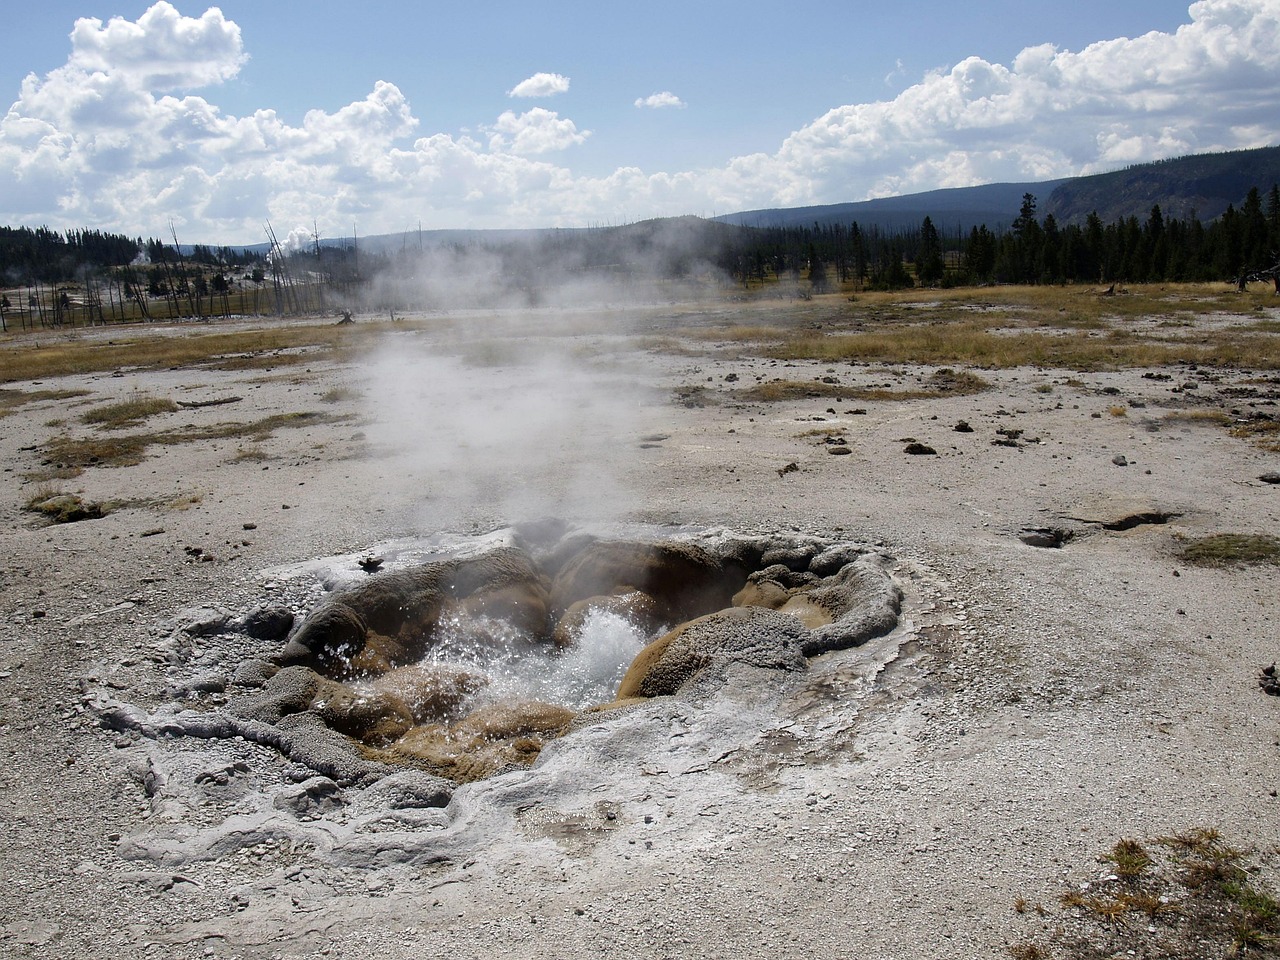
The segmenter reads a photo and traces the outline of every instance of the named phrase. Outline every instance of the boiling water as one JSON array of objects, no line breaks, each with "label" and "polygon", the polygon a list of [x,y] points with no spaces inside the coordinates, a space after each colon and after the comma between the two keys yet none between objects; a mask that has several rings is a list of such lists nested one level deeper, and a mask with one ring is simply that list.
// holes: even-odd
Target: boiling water
[{"label": "boiling water", "polygon": [[518,702],[531,700],[559,704],[577,710],[613,700],[618,686],[635,656],[654,638],[637,625],[615,613],[595,609],[585,617],[574,647],[561,651],[536,642],[508,622],[484,618],[440,622],[431,655],[425,661],[452,665],[485,675],[491,681],[478,698],[483,702]]}]

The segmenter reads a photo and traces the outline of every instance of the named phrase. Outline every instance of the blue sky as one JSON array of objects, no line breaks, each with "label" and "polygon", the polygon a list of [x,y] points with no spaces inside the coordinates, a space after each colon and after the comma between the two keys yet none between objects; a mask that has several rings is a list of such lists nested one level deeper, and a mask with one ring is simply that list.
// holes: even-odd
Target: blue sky
[{"label": "blue sky", "polygon": [[1030,180],[1092,172],[1161,156],[1280,143],[1280,0],[1011,2],[821,3],[793,6],[753,2],[543,3],[274,2],[166,3],[47,0],[6,11],[7,52],[0,65],[0,95],[10,107],[0,126],[0,222],[166,233],[171,219],[192,242],[257,242],[267,218],[283,233],[319,220],[323,234],[391,232],[407,228],[569,226],[689,213],[708,215],[765,206],[835,202],[996,180]]}]

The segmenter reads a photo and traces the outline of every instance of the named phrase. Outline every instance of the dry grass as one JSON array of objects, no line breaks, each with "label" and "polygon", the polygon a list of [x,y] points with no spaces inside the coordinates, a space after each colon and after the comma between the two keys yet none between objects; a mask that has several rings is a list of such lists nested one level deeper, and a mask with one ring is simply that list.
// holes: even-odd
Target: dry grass
[{"label": "dry grass", "polygon": [[0,388],[0,417],[6,416],[18,408],[28,403],[78,398],[89,395],[90,391],[77,389],[59,390],[37,390],[27,391],[9,388]]},{"label": "dry grass", "polygon": [[[1275,950],[1280,941],[1280,904],[1256,882],[1254,871],[1260,869],[1245,852],[1228,845],[1214,828],[1204,828],[1155,839],[1149,849],[1135,840],[1121,840],[1100,860],[1111,865],[1114,872],[1062,895],[1060,902],[1067,912],[1046,938],[1060,956],[1077,960],[1096,960],[1103,957],[1136,956],[1193,960]],[[1048,947],[1031,940],[1040,956],[1049,956]]]},{"label": "dry grass", "polygon": [[1269,452],[1280,453],[1280,420],[1257,418],[1233,427],[1230,432],[1234,436],[1248,441]]},{"label": "dry grass", "polygon": [[63,435],[50,439],[43,447],[45,464],[64,470],[78,470],[93,466],[118,467],[134,465],[142,461],[152,446],[178,444],[213,439],[242,438],[258,441],[264,440],[280,429],[303,427],[315,424],[341,422],[351,418],[312,412],[273,415],[248,423],[226,423],[197,428],[184,428],[145,434],[129,434],[107,437],[75,437]]},{"label": "dry grass", "polygon": [[132,435],[76,438],[63,434],[48,440],[43,446],[44,464],[60,471],[79,471],[91,466],[130,466],[140,463],[157,435],[146,436]]},{"label": "dry grass", "polygon": [[1111,853],[1103,857],[1104,861],[1109,861],[1114,865],[1117,876],[1123,879],[1132,880],[1141,876],[1145,870],[1153,864],[1152,858],[1142,845],[1138,841],[1131,839],[1122,839],[1115,844]]},{"label": "dry grass", "polygon": [[1221,318],[1254,310],[1264,302],[1257,294],[1240,295],[1219,285],[1173,285],[1133,289],[1122,295],[1102,298],[1095,289],[1076,287],[1010,287],[948,291],[861,294],[852,303],[842,298],[816,298],[821,304],[774,311],[770,324],[729,324],[680,331],[686,339],[735,345],[740,351],[779,359],[951,365],[1002,368],[1026,365],[1079,370],[1097,370],[1191,362],[1214,366],[1280,368],[1274,322],[1224,325]]},{"label": "dry grass", "polygon": [[1269,564],[1280,564],[1280,538],[1268,535],[1224,533],[1183,540],[1177,556],[1185,563],[1202,566],[1227,566]]},{"label": "dry grass", "polygon": [[367,344],[382,331],[376,326],[349,325],[340,327],[327,322],[322,325],[292,324],[213,333],[170,335],[157,331],[123,334],[118,338],[106,341],[84,337],[60,340],[30,336],[12,339],[0,351],[0,383],[135,368],[150,369],[204,364],[225,369],[246,369],[275,366],[334,357]]},{"label": "dry grass", "polygon": [[141,391],[136,391],[129,399],[97,407],[83,414],[80,419],[84,423],[114,429],[132,426],[152,416],[163,413],[175,412],[178,408],[177,404],[169,398],[156,397]]},{"label": "dry grass", "polygon": [[327,391],[319,397],[322,402],[334,404],[344,402],[360,400],[364,396],[360,391],[349,387],[336,387]]},{"label": "dry grass", "polygon": [[833,438],[846,435],[847,431],[844,427],[829,427],[825,428],[815,428],[804,431],[797,435],[797,439],[806,439],[818,437],[827,438]]},{"label": "dry grass", "polygon": [[1223,425],[1230,422],[1230,417],[1221,410],[1213,409],[1185,409],[1166,412],[1162,419],[1166,424],[1209,425]]},{"label": "dry grass", "polygon": [[953,364],[993,369],[1027,366],[1085,371],[1195,363],[1205,366],[1244,368],[1253,367],[1280,368],[1280,351],[1274,336],[1211,330],[1187,339],[1159,339],[1116,330],[1103,336],[1049,334],[1033,330],[1020,330],[1008,333],[994,332],[981,322],[964,321],[945,325],[914,324],[881,331],[798,336],[778,346],[765,349],[762,354],[775,359],[831,362]]},{"label": "dry grass", "polygon": [[737,391],[735,395],[744,400],[755,402],[771,402],[823,397],[851,400],[874,401],[899,401],[974,394],[990,388],[990,383],[972,372],[943,368],[932,374],[922,387],[897,389],[878,387],[871,388],[825,382],[820,379],[804,381],[776,379]]}]

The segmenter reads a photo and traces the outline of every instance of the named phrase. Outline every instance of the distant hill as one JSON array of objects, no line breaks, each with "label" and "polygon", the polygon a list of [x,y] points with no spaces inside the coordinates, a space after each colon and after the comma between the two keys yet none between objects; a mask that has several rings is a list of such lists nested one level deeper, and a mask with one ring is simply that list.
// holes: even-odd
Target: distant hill
[{"label": "distant hill", "polygon": [[1213,220],[1223,213],[1229,204],[1239,207],[1250,189],[1255,186],[1265,193],[1271,186],[1280,182],[1280,146],[1249,150],[1190,156],[1138,165],[1120,171],[1062,181],[1042,201],[1038,209],[1042,215],[1052,212],[1061,223],[1081,222],[1094,210],[1105,224],[1133,215],[1144,221],[1154,205],[1159,204],[1166,218],[1183,219],[1194,215],[1203,221]]},{"label": "distant hill", "polygon": [[716,217],[719,222],[760,227],[847,224],[856,221],[863,227],[876,226],[889,231],[918,227],[927,214],[944,233],[984,224],[994,231],[1008,227],[1018,214],[1024,193],[1036,195],[1039,217],[1052,213],[1059,223],[1081,222],[1095,210],[1105,224],[1130,215],[1145,220],[1154,204],[1159,204],[1165,217],[1182,218],[1195,214],[1204,222],[1222,215],[1229,203],[1239,207],[1252,186],[1265,191],[1280,181],[1280,146],[1250,150],[1196,155],[1137,165],[1118,171],[1085,177],[1035,182],[991,184],[856,202],[806,207],[756,210]]},{"label": "distant hill", "polygon": [[1040,182],[986,184],[974,187],[941,189],[914,194],[847,203],[791,208],[753,210],[714,218],[719,222],[755,227],[847,225],[856,221],[862,228],[877,227],[888,232],[919,227],[925,216],[930,217],[942,232],[984,224],[994,230],[1007,228],[1017,216],[1024,194],[1029,192],[1042,197],[1067,180]]}]

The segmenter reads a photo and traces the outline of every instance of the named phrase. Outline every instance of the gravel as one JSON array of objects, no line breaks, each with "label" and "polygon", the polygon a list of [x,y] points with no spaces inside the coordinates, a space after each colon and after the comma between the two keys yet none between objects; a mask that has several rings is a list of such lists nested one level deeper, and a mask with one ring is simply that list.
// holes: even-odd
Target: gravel
[{"label": "gravel", "polygon": [[[88,399],[29,402],[4,419],[0,459],[15,481],[40,468],[39,443],[74,426],[80,408],[144,391],[164,396],[239,394],[236,411],[184,407],[148,422],[147,430],[320,409],[354,419],[281,430],[263,441],[212,440],[158,447],[136,467],[95,468],[55,486],[111,509],[104,518],[56,525],[22,509],[37,483],[11,482],[0,499],[0,637],[1,955],[79,958],[547,956],[989,957],[1038,934],[1046,921],[1012,908],[1018,896],[1059,918],[1058,894],[1099,876],[1097,857],[1118,840],[1213,825],[1242,846],[1280,845],[1276,699],[1258,691],[1257,671],[1279,657],[1273,568],[1188,568],[1176,560],[1177,539],[1219,532],[1278,533],[1277,458],[1211,424],[1163,419],[1189,401],[1168,385],[1198,381],[1198,405],[1233,386],[1170,367],[1167,382],[1132,372],[1082,374],[1044,394],[1054,371],[982,371],[994,388],[972,396],[868,404],[855,415],[829,398],[770,404],[740,403],[736,385],[780,374],[773,362],[632,350],[624,336],[666,323],[628,314],[607,332],[548,312],[530,330],[505,317],[503,365],[457,359],[474,331],[443,323],[434,335],[386,329],[394,349],[356,361],[233,372],[208,368],[64,377],[40,387],[90,390]],[[279,624],[306,613],[338,579],[360,577],[359,559],[424,556],[439,533],[465,538],[546,514],[593,526],[792,531],[875,546],[904,592],[902,627],[863,647],[827,654],[793,675],[738,665],[694,691],[603,717],[551,745],[535,767],[458,789],[447,808],[430,805],[430,783],[342,787],[251,739],[140,734],[147,721],[229,695],[217,683],[280,643]],[[1166,521],[1105,529],[1118,500],[1137,502]],[[822,436],[805,436],[815,418],[844,429],[851,455],[831,458]],[[1055,550],[1023,543],[1019,535],[1034,528],[1068,532]],[[993,447],[998,428],[1017,428],[1040,442]],[[887,372],[849,366],[841,381],[884,381]],[[796,362],[786,378],[822,377],[829,366]],[[363,395],[329,404],[319,398],[338,386]],[[902,456],[906,435],[938,455]],[[688,384],[702,385],[697,407],[676,400]],[[1109,416],[1115,388],[1133,415]]]}]

